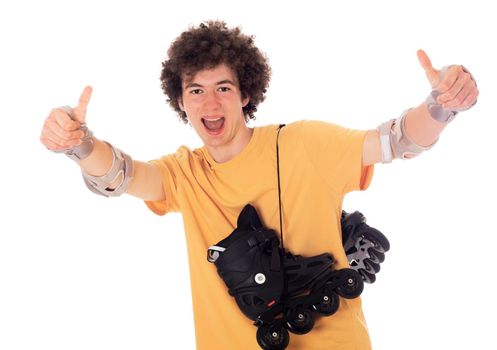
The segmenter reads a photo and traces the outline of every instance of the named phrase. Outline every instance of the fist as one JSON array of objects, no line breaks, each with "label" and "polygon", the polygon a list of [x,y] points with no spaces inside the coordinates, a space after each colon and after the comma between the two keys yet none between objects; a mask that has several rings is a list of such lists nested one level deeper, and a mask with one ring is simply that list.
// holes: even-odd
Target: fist
[{"label": "fist", "polygon": [[62,108],[57,108],[53,109],[45,120],[41,131],[40,142],[48,149],[54,151],[60,151],[72,148],[81,144],[81,139],[85,136],[85,132],[80,129],[82,124],[86,122],[86,115],[87,107],[91,97],[92,89],[89,85],[83,91],[80,97],[78,105],[71,110],[70,112]]},{"label": "fist", "polygon": [[421,65],[424,70],[433,90],[436,90],[440,93],[437,98],[437,102],[445,109],[450,110],[461,111],[467,109],[476,103],[479,93],[476,83],[471,74],[462,65],[451,65],[445,70],[438,70],[433,67],[429,58],[423,50],[418,50],[417,55]]}]

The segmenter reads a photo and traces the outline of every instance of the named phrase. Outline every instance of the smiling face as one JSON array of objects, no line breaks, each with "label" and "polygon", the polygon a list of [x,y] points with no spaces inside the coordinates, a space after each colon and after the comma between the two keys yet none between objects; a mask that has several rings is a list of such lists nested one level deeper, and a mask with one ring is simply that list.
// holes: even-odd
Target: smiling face
[{"label": "smiling face", "polygon": [[189,121],[203,142],[209,153],[217,162],[224,162],[236,156],[248,143],[253,131],[247,127],[242,109],[249,101],[248,97],[242,99],[236,74],[226,64],[221,64],[211,69],[201,70],[192,76],[184,76],[182,80],[182,96],[179,102],[181,110],[185,112]]}]

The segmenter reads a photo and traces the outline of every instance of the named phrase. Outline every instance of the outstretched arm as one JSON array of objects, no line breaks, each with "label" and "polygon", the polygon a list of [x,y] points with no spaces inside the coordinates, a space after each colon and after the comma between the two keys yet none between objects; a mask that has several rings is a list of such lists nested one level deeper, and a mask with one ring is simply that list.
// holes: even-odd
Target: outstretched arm
[{"label": "outstretched arm", "polygon": [[[62,152],[73,149],[91,138],[92,147],[88,148],[88,152],[84,152],[84,158],[80,159],[74,158],[84,173],[94,177],[100,177],[109,173],[115,161],[111,147],[106,143],[89,134],[86,128],[82,128],[86,123],[86,113],[92,91],[91,87],[86,87],[81,94],[78,105],[73,108],[65,107],[53,109],[45,121],[41,133],[40,140],[49,150]],[[162,175],[159,168],[149,163],[131,160],[132,168],[131,180],[124,191],[129,194],[144,200],[155,201],[166,199],[162,184]],[[123,181],[122,171],[114,180],[106,184],[106,188],[112,191],[118,187]]]},{"label": "outstretched arm", "polygon": [[[438,70],[433,67],[429,58],[423,50],[419,50],[417,53],[419,61],[424,70],[433,90],[438,92],[435,102],[441,106],[444,110],[461,111],[468,109],[476,102],[479,92],[475,82],[470,74],[463,66],[457,65],[450,66],[442,70]],[[405,116],[404,129],[407,138],[414,143],[422,148],[429,147],[437,141],[440,134],[449,122],[443,122],[435,119],[432,115],[428,108],[428,102],[426,101],[415,108],[410,109]],[[381,162],[383,158],[383,153],[380,140],[380,132],[377,129],[368,131],[364,142],[363,153],[363,165],[365,166]]]}]

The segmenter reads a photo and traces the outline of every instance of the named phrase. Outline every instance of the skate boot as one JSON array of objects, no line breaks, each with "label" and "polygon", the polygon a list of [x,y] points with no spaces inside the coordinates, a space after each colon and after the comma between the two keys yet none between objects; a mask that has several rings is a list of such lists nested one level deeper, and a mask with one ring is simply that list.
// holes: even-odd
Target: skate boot
[{"label": "skate boot", "polygon": [[[215,264],[219,275],[223,280],[228,288],[229,294],[234,297],[239,307],[244,314],[251,319],[255,319],[273,305],[280,303],[284,288],[284,277],[281,252],[279,248],[279,241],[274,231],[264,229],[258,226],[242,226],[239,219],[237,230],[216,245],[209,248],[208,253],[208,261]],[[244,212],[249,213],[245,208]]]},{"label": "skate boot", "polygon": [[380,264],[385,260],[385,254],[390,248],[390,244],[387,238],[378,230],[366,224],[366,219],[362,213],[356,211],[350,214],[342,210],[341,222],[342,230],[342,241],[350,266],[360,274],[366,283],[374,283],[376,279],[375,274],[380,271]]},{"label": "skate boot", "polygon": [[275,231],[264,228],[254,208],[248,204],[242,211],[238,219],[237,228],[226,238],[208,250],[208,261],[214,263],[220,276],[228,287],[229,294],[234,297],[240,309],[258,327],[256,339],[263,349],[285,349],[289,342],[289,331],[298,334],[305,334],[314,327],[314,313],[324,316],[329,316],[336,312],[339,306],[339,295],[345,298],[354,298],[360,295],[363,289],[363,281],[361,275],[351,269],[332,270],[334,259],[328,252],[311,258],[292,254],[279,247],[279,241]]}]

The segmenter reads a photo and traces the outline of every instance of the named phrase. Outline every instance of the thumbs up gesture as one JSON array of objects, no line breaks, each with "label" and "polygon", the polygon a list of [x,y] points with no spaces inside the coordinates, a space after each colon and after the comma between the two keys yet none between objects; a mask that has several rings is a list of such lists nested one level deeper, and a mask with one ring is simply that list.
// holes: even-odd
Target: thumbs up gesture
[{"label": "thumbs up gesture", "polygon": [[86,86],[88,87],[85,87],[80,96],[78,105],[77,106],[73,108],[73,119],[81,123],[85,123],[86,121],[86,117],[87,107],[89,103],[91,96],[92,92],[92,88],[90,86]]},{"label": "thumbs up gesture", "polygon": [[53,109],[45,120],[42,129],[40,139],[41,143],[50,150],[55,151],[63,151],[81,145],[83,138],[88,136],[88,132],[85,126],[87,109],[92,93],[92,88],[88,85],[83,91],[79,99],[78,105],[72,109],[69,107],[61,107]]},{"label": "thumbs up gesture", "polygon": [[420,63],[425,72],[427,78],[431,85],[432,89],[437,91],[436,103],[440,104],[444,109],[454,111],[461,111],[469,108],[476,103],[479,92],[476,83],[471,74],[466,68],[460,65],[452,65],[438,70],[434,68],[427,54],[422,50],[418,50],[417,55]]}]

